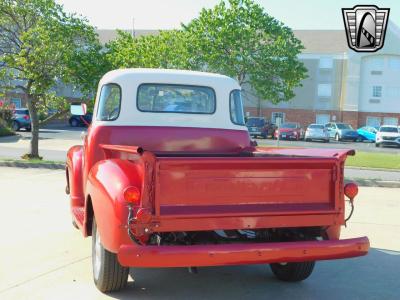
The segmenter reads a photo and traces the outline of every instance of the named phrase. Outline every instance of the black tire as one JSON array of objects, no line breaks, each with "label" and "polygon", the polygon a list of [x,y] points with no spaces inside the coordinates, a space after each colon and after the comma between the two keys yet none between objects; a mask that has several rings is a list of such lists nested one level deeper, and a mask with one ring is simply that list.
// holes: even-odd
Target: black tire
[{"label": "black tire", "polygon": [[31,132],[32,128],[31,130],[31,127],[27,127],[26,130],[26,131]]},{"label": "black tire", "polygon": [[12,126],[11,126],[14,131],[18,131],[20,129],[20,125],[18,121],[13,121],[12,124]]},{"label": "black tire", "polygon": [[78,127],[79,126],[79,122],[75,119],[72,119],[70,122],[71,127]]},{"label": "black tire", "polygon": [[310,142],[312,140],[308,138],[305,139],[306,142]]},{"label": "black tire", "polygon": [[271,269],[274,275],[280,280],[290,282],[296,282],[304,280],[310,276],[313,271],[315,264],[314,260],[309,262],[293,262],[284,264],[276,263],[270,264]]},{"label": "black tire", "polygon": [[380,146],[380,144],[379,143],[375,143],[375,146],[379,148]]},{"label": "black tire", "polygon": [[[100,235],[98,233],[95,218],[93,218],[92,233],[92,258],[93,276],[94,282],[96,286],[100,291],[105,293],[109,292],[118,291],[126,286],[128,278],[129,272],[129,268],[120,265],[117,259],[117,255],[106,250],[101,243]],[[96,256],[96,251],[99,255],[99,257]],[[98,245],[96,242],[99,238]],[[98,270],[94,269],[98,266]]]},{"label": "black tire", "polygon": [[331,141],[328,139],[323,141],[325,142],[323,143],[329,143]]}]

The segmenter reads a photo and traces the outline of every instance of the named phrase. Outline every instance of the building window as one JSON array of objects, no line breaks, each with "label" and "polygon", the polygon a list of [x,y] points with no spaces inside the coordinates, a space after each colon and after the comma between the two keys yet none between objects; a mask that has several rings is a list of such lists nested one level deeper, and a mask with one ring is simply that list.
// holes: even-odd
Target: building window
[{"label": "building window", "polygon": [[393,57],[389,57],[389,69],[397,71],[400,71],[400,57],[391,56]]},{"label": "building window", "polygon": [[373,86],[372,95],[374,97],[382,97],[382,86]]},{"label": "building window", "polygon": [[22,108],[21,107],[21,99],[19,98],[12,98],[11,100],[11,104],[13,104],[16,109]]},{"label": "building window", "polygon": [[392,117],[384,117],[383,121],[383,125],[392,125],[397,126],[398,124],[398,118]]},{"label": "building window", "polygon": [[377,127],[379,127],[381,124],[381,118],[379,117],[367,116],[366,121],[366,126]]},{"label": "building window", "polygon": [[377,56],[369,58],[369,64],[371,68],[371,70],[380,71],[382,71],[384,67],[384,61],[383,57],[379,56]]},{"label": "building window", "polygon": [[389,97],[398,98],[400,97],[400,87],[398,86],[389,86],[391,87],[386,87],[385,90],[385,95]]},{"label": "building window", "polygon": [[331,97],[332,92],[332,88],[331,84],[318,84],[318,96],[321,97]]},{"label": "building window", "polygon": [[332,69],[333,65],[333,59],[330,57],[321,57],[319,61],[319,68],[324,69]]},{"label": "building window", "polygon": [[281,125],[284,121],[285,123],[285,113],[281,112],[272,112],[272,119],[271,117],[272,123],[273,123],[277,125]]}]

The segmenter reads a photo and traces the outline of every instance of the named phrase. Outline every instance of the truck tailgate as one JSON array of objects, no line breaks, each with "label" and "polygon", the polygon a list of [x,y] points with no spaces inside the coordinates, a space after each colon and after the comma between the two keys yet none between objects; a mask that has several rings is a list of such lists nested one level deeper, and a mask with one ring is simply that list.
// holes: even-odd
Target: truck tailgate
[{"label": "truck tailgate", "polygon": [[338,206],[336,200],[340,191],[338,176],[342,176],[340,161],[337,157],[304,157],[271,156],[263,157],[157,157],[157,164],[155,198],[155,213],[157,217],[164,218],[189,218],[238,216],[310,214],[324,214],[337,212]]}]

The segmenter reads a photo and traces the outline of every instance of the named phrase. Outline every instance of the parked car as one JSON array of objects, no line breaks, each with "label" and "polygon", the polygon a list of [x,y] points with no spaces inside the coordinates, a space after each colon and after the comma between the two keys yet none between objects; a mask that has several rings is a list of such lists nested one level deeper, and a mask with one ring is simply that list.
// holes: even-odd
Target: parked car
[{"label": "parked car", "polygon": [[90,113],[88,113],[82,116],[74,115],[72,115],[69,119],[69,123],[71,127],[84,127],[89,125],[87,124],[91,124],[93,115]]},{"label": "parked car", "polygon": [[366,141],[375,142],[376,138],[376,133],[377,133],[379,128],[377,128],[370,126],[365,126],[358,129],[357,132],[359,136],[359,141]]},{"label": "parked car", "polygon": [[396,146],[400,147],[400,134],[399,129],[397,126],[389,125],[384,125],[379,128],[379,130],[376,135],[376,140],[375,144],[377,148],[378,147],[388,145]]},{"label": "parked car", "polygon": [[304,138],[304,131],[301,127],[299,123],[295,122],[287,122],[282,124],[279,128],[275,130],[275,136],[273,137],[278,138],[278,134],[280,139],[290,139],[299,140]]},{"label": "parked car", "polygon": [[251,137],[263,137],[261,138],[273,137],[273,135],[277,127],[276,125],[268,121],[264,118],[260,117],[250,117],[247,119],[246,126],[247,128]]},{"label": "parked car", "polygon": [[12,121],[11,126],[14,131],[17,131],[21,129],[24,129],[28,131],[31,131],[31,121],[29,111],[27,108],[23,108],[19,109],[15,109],[12,119]]},{"label": "parked car", "polygon": [[[256,147],[250,138],[244,120],[240,87],[234,79],[222,75],[188,71],[149,69],[129,69],[109,72],[100,80],[95,116],[82,145],[74,146],[68,151],[66,165],[66,191],[70,196],[72,218],[85,237],[92,235],[92,262],[94,283],[101,292],[109,292],[121,289],[126,285],[130,268],[191,267],[254,264],[269,264],[275,276],[283,281],[302,281],[312,273],[315,261],[355,257],[367,254],[370,245],[367,237],[340,239],[341,226],[345,225],[345,194],[352,204],[358,190],[356,183],[343,183],[343,166],[348,155],[354,155],[354,150]],[[163,108],[174,104],[179,97],[192,104],[181,111],[165,112]],[[78,105],[78,109],[84,114],[85,108]]]},{"label": "parked car", "polygon": [[344,123],[340,123],[330,122],[332,123],[327,123],[325,126],[327,129],[329,133],[330,138],[337,140],[335,141],[350,140],[354,142],[357,141],[359,137],[357,131],[353,129],[351,125]]},{"label": "parked car", "polygon": [[325,142],[329,142],[330,138],[329,139],[329,134],[327,130],[324,125],[320,124],[310,124],[307,128],[305,134],[305,141],[320,140],[324,141]]}]

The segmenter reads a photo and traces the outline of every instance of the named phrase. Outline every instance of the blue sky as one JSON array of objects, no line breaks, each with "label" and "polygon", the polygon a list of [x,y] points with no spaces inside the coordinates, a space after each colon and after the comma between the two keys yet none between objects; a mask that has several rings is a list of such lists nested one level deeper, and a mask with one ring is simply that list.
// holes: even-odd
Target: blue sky
[{"label": "blue sky", "polygon": [[[199,11],[204,7],[213,7],[220,0],[121,0],[109,0],[105,1],[93,0],[56,0],[57,3],[63,4],[66,11],[77,13],[87,17],[91,24],[101,29],[131,29],[134,17],[135,29],[165,29],[178,28],[181,22],[186,23],[198,15]],[[390,8],[390,20],[400,26],[400,0],[385,0],[364,2],[347,0],[257,0],[255,1],[262,5],[268,13],[284,23],[294,29],[343,29],[343,23],[341,13],[341,8],[348,7],[352,7],[357,4],[373,4],[379,7]]]}]

